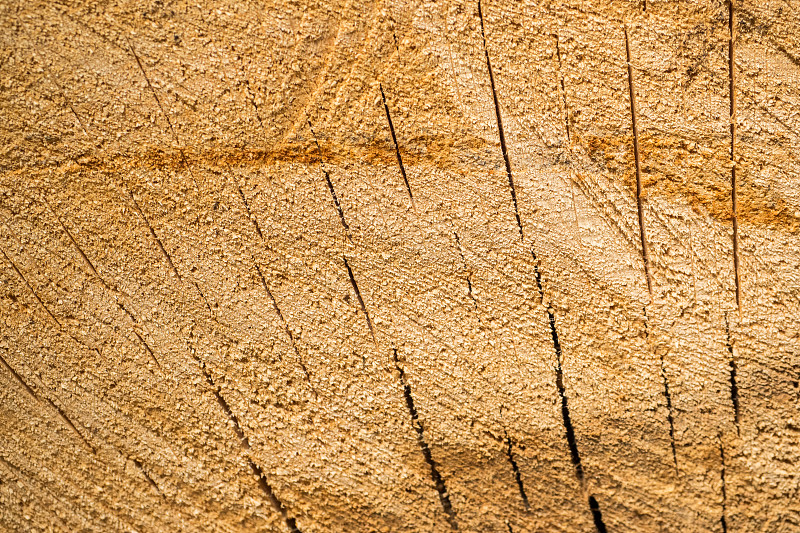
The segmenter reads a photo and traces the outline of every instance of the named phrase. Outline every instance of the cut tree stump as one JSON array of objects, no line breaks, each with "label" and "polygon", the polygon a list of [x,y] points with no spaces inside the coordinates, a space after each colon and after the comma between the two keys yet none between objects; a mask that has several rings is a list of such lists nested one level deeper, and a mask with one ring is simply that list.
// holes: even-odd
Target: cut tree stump
[{"label": "cut tree stump", "polygon": [[800,0],[695,0],[515,2],[207,1],[57,2],[6,0],[0,10],[0,531],[428,532],[800,532],[800,158]]}]

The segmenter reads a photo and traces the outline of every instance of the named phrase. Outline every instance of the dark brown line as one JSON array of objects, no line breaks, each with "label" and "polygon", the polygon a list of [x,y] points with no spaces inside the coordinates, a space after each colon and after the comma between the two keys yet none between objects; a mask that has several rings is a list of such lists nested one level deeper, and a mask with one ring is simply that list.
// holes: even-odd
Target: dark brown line
[{"label": "dark brown line", "polygon": [[[181,146],[180,140],[173,126],[169,117],[165,111],[159,98],[157,93],[152,85],[150,80],[137,53],[135,51],[129,40],[128,42],[128,46],[138,65],[149,88],[152,93],[163,116],[164,116],[170,130],[177,144]],[[186,157],[182,146],[179,150],[184,164],[188,170],[196,188],[199,190],[198,184]]]},{"label": "dark brown line", "polygon": [[[350,233],[350,228],[346,221],[342,206],[341,205],[328,172],[324,167],[324,163],[320,158],[320,167],[323,173],[328,188],[338,213],[342,225],[345,231],[346,238],[352,243],[352,237]],[[318,151],[321,155],[322,151],[312,126],[308,119],[307,122]]]},{"label": "dark brown line", "polygon": [[9,371],[13,376],[27,391],[34,399],[39,400],[41,399],[38,396],[34,391],[21,376],[5,359],[1,354],[0,356],[0,361]]},{"label": "dark brown line", "polygon": [[137,319],[135,317],[122,303],[118,302],[117,303],[117,304],[120,310],[121,310],[131,319],[134,324],[138,323]]},{"label": "dark brown line", "polygon": [[154,230],[135,198],[132,191],[128,191],[129,195],[135,206],[139,214],[147,226],[152,236],[166,260],[169,266],[175,274],[179,281],[183,281],[175,266],[170,256],[167,252],[162,242]]},{"label": "dark brown line", "polygon": [[159,369],[163,369],[160,363],[156,357],[153,351],[146,342],[140,334],[136,330],[132,330],[137,338],[156,364]]},{"label": "dark brown line", "polygon": [[255,463],[251,458],[248,458],[248,463],[252,471],[257,478],[259,486],[266,495],[272,506],[282,517],[290,533],[301,533],[301,530],[297,526],[295,518],[289,516],[286,507],[277,497],[268,482],[264,473],[260,466]]},{"label": "dark brown line", "polygon": [[89,135],[83,122],[73,106],[71,102],[66,95],[63,89],[54,76],[50,78],[51,80],[57,88],[65,102],[75,117],[84,133],[88,137]]},{"label": "dark brown line", "polygon": [[607,528],[602,517],[602,514],[597,500],[594,495],[590,495],[588,500],[590,509],[592,514],[595,526],[598,533],[607,533]]},{"label": "dark brown line", "polygon": [[723,533],[727,533],[727,520],[726,516],[727,512],[727,498],[726,475],[726,468],[724,448],[722,442],[721,434],[719,440],[719,446],[721,462],[721,482],[722,502],[722,506],[720,520],[721,528]]},{"label": "dark brown line", "polygon": [[561,54],[560,49],[560,42],[559,35],[555,33],[556,43],[556,52],[558,60],[559,77],[562,93],[563,103],[565,111],[565,126],[568,143],[568,147],[571,146],[571,135],[569,117],[569,110],[566,93]]},{"label": "dark brown line", "polygon": [[635,168],[636,178],[636,196],[637,208],[643,259],[646,278],[649,293],[652,297],[653,293],[652,286],[652,278],[650,269],[649,254],[646,236],[642,199],[641,161],[640,156],[638,131],[637,122],[637,110],[635,94],[634,78],[627,27],[624,27],[627,67],[629,82],[629,91],[634,147]]},{"label": "dark brown line", "polygon": [[0,249],[0,252],[11,265],[12,267],[20,277],[42,307],[56,324],[61,328],[62,324],[49,309],[33,288],[21,271],[11,259],[4,251],[5,250]]},{"label": "dark brown line", "polygon": [[510,189],[514,206],[515,215],[519,230],[521,239],[524,239],[521,219],[519,213],[516,191],[512,174],[511,165],[506,143],[499,102],[496,91],[495,83],[486,41],[483,14],[482,16],[481,0],[478,0],[478,10],[480,21],[483,44],[487,65],[494,104],[502,153],[504,160]]},{"label": "dark brown line", "polygon": [[414,206],[414,200],[412,192],[403,163],[395,130],[388,106],[385,94],[381,83],[379,85],[381,94],[386,115],[395,149],[398,163],[404,183],[407,189],[408,194],[413,206]]},{"label": "dark brown line", "polygon": [[237,183],[237,189],[243,202],[248,214],[248,217],[253,223],[257,234],[260,239],[263,240],[263,235],[262,233],[256,217],[253,214],[250,209],[249,205],[243,192],[240,186]]},{"label": "dark brown line", "polygon": [[198,283],[197,282],[193,280],[193,284],[200,295],[207,308],[209,312],[212,316],[212,318],[214,314],[212,308],[209,303],[203,292],[200,288]]},{"label": "dark brown line", "polygon": [[[532,247],[531,252],[534,263],[536,281],[542,305],[546,307],[551,338],[556,358],[556,385],[561,405],[562,421],[571,458],[575,471],[576,477],[584,491],[586,490],[585,474],[580,455],[575,432],[570,413],[564,380],[562,364],[562,349],[556,325],[555,312],[549,302],[545,304],[541,272],[539,268],[539,261]],[[590,495],[588,501],[593,520],[598,533],[606,533],[607,529],[604,523],[599,505],[595,497]]]},{"label": "dark brown line", "polygon": [[513,442],[506,432],[506,441],[507,447],[506,454],[511,465],[518,488],[526,511],[530,511],[530,505],[529,500],[525,491],[520,469],[517,462],[514,457],[513,452]]},{"label": "dark brown line", "polygon": [[158,486],[153,479],[149,474],[144,468],[142,462],[136,459],[132,459],[134,464],[143,476],[154,489],[157,493],[163,497],[163,495]]},{"label": "dark brown line", "polygon": [[[294,341],[293,335],[287,324],[274,296],[268,286],[265,278],[258,264],[254,259],[254,264],[258,275],[264,289],[270,299],[277,314],[286,333],[289,338],[293,348],[297,354],[297,348]],[[282,361],[282,356],[278,353],[278,357],[279,361]]]},{"label": "dark brown line", "polygon": [[725,313],[726,344],[729,354],[729,372],[730,394],[734,415],[734,422],[738,436],[740,434],[740,416],[739,393],[739,388],[736,380],[738,368],[734,353],[727,313]]},{"label": "dark brown line", "polygon": [[376,346],[378,345],[376,338],[372,322],[368,313],[360,291],[358,287],[352,270],[345,256],[343,256],[344,263],[346,267],[350,281],[356,294],[358,300],[363,312],[364,312],[368,326],[374,342]]},{"label": "dark brown line", "polygon": [[206,380],[210,386],[217,402],[224,413],[232,423],[234,431],[239,439],[240,445],[244,452],[248,455],[247,460],[252,471],[258,480],[258,484],[267,497],[272,507],[282,516],[290,533],[301,533],[294,518],[290,517],[285,506],[278,498],[269,484],[262,469],[250,456],[251,447],[248,439],[240,425],[238,418],[222,395],[220,387],[216,385],[205,364],[199,357],[193,354],[193,358],[197,361]]},{"label": "dark brown line", "polygon": [[742,303],[739,250],[738,212],[737,197],[737,169],[735,148],[736,134],[736,110],[735,87],[735,28],[736,22],[734,0],[729,0],[729,71],[730,131],[731,139],[730,143],[731,171],[731,194],[733,241],[733,256],[734,264],[736,305],[740,312]]},{"label": "dark brown line", "polygon": [[584,480],[584,472],[573,425],[571,419],[566,392],[563,380],[562,357],[562,351],[556,325],[555,315],[551,306],[545,302],[544,297],[541,273],[539,267],[539,261],[532,247],[531,252],[534,263],[535,275],[541,303],[546,309],[553,348],[556,356],[556,385],[560,400],[563,425],[570,454],[577,478],[583,486]]},{"label": "dark brown line", "polygon": [[669,432],[671,448],[676,475],[679,476],[679,469],[678,464],[675,438],[674,421],[673,408],[665,366],[663,355],[660,358],[660,366],[664,388],[664,393],[666,401],[668,422],[669,426]]},{"label": "dark brown line", "polygon": [[77,242],[72,234],[55,211],[43,197],[42,201],[52,213],[59,223],[61,227],[77,250],[84,261],[91,271],[107,289],[109,286],[98,272],[93,264]]},{"label": "dark brown line", "polygon": [[431,450],[424,436],[424,428],[418,414],[410,385],[407,381],[404,370],[399,361],[397,350],[393,349],[393,356],[396,369],[399,374],[405,400],[411,419],[411,424],[417,435],[417,440],[424,458],[431,471],[431,476],[440,499],[440,503],[447,517],[448,522],[453,530],[458,530],[458,525],[455,512],[450,499],[444,479],[438,469],[438,464],[433,458]]},{"label": "dark brown line", "polygon": [[77,428],[73,423],[66,415],[62,409],[51,400],[48,398],[45,400],[55,409],[62,419],[72,430],[91,451],[95,454],[98,453],[96,449]]},{"label": "dark brown line", "polygon": [[346,236],[352,243],[352,238],[350,234],[350,228],[346,221],[341,204],[336,193],[328,171],[326,169],[322,168],[326,183],[333,200],[338,212],[340,220],[344,229],[345,229]]},{"label": "dark brown line", "polygon": [[[665,361],[663,353],[659,354],[660,367],[660,371],[664,388],[664,393],[667,409],[667,416],[669,427],[669,432],[670,442],[676,477],[679,477],[679,471],[675,439],[674,420],[672,401],[666,369]],[[645,320],[644,324],[645,330],[645,338],[649,341],[649,319],[645,306],[643,310]]]},{"label": "dark brown line", "polygon": [[548,309],[547,313],[553,345],[556,356],[556,384],[561,403],[562,420],[565,430],[568,447],[570,451],[571,459],[575,469],[576,476],[580,483],[584,484],[584,472],[581,459],[577,445],[577,440],[571,418],[566,391],[563,378],[562,361],[562,351],[557,331],[555,317],[554,313]]},{"label": "dark brown line", "polygon": [[465,272],[465,278],[467,283],[468,289],[468,294],[473,303],[474,308],[476,311],[478,307],[477,302],[473,292],[471,277],[465,257],[461,248],[461,244],[460,239],[457,233],[453,231],[457,247],[457,249],[461,258],[462,262]]},{"label": "dark brown line", "polygon": [[[299,364],[304,373],[306,380],[315,396],[318,394],[312,384],[311,376],[305,364],[294,336],[278,304],[276,299],[271,291],[261,270],[257,262],[254,259],[254,264],[263,287],[268,295],[288,337],[295,353]],[[282,360],[279,352],[278,354],[279,360]]]}]

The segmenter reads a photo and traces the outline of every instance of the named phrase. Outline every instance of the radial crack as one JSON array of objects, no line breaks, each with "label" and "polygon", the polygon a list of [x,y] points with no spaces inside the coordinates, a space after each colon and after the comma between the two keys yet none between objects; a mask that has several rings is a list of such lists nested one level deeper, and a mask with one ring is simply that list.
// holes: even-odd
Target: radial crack
[{"label": "radial crack", "polygon": [[636,185],[636,195],[637,209],[640,232],[640,239],[646,279],[648,290],[652,298],[653,291],[648,246],[646,236],[642,197],[641,160],[639,144],[639,138],[637,122],[637,110],[633,69],[631,61],[631,54],[627,27],[624,27],[626,53],[629,87],[629,91],[631,118],[633,134],[634,150]]},{"label": "radial crack", "polygon": [[424,428],[419,418],[415,405],[410,385],[407,381],[404,370],[399,361],[397,351],[395,348],[393,353],[395,366],[399,374],[404,396],[409,413],[411,417],[411,424],[417,434],[417,440],[424,458],[431,471],[431,476],[438,494],[443,509],[447,517],[448,522],[453,530],[458,530],[458,526],[455,512],[452,505],[444,480],[438,469],[437,463],[433,458],[430,448],[425,439],[424,434]]},{"label": "radial crack", "polygon": [[507,148],[500,108],[499,102],[496,90],[493,72],[487,46],[485,34],[484,22],[480,0],[478,2],[478,10],[480,21],[483,44],[492,93],[501,147],[511,194],[513,202],[515,215],[521,239],[524,239],[522,223],[519,212],[517,196],[513,178],[509,155]]}]

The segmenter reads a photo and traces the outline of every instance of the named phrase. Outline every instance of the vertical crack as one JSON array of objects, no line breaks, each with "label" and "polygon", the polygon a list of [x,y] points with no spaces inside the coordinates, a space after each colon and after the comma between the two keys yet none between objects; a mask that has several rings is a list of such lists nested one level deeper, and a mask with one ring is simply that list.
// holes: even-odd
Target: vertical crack
[{"label": "vertical crack", "polygon": [[736,173],[736,65],[735,61],[736,27],[736,11],[733,4],[734,0],[728,0],[728,91],[730,99],[731,161],[731,221],[733,225],[733,269],[736,282],[736,306],[740,313],[742,309],[742,298],[741,275],[739,268],[739,214],[737,202],[737,195],[738,183]]},{"label": "vertical crack", "polygon": [[721,462],[721,487],[722,497],[720,522],[723,533],[727,533],[727,498],[726,475],[726,471],[725,454],[721,436],[720,434],[719,441],[719,446]]},{"label": "vertical crack", "polygon": [[[676,477],[679,477],[679,472],[676,449],[674,425],[674,418],[672,402],[664,357],[664,353],[659,353],[660,371],[664,388],[664,393],[667,409],[667,416],[669,427],[669,433],[671,449]],[[645,320],[645,335],[647,340],[649,340],[649,328],[648,326],[649,320],[645,306],[643,309]]]},{"label": "vertical crack", "polygon": [[253,213],[252,213],[246,198],[241,188],[237,182],[237,189],[248,215],[248,218],[253,222],[255,230],[259,238],[259,239],[263,240],[263,235],[260,227],[256,218]]},{"label": "vertical crack", "polygon": [[50,205],[44,197],[42,197],[42,201],[59,223],[62,229],[68,237],[73,245],[78,250],[79,254],[94,276],[99,279],[103,286],[107,288],[110,288],[102,276],[101,277],[93,264],[77,242],[72,234],[55,211]]},{"label": "vertical crack", "polygon": [[[553,307],[547,304],[547,313],[551,336],[556,358],[556,384],[561,403],[562,420],[569,450],[577,479],[584,490],[586,489],[585,473],[583,468],[568,404],[568,399],[564,385],[562,365],[562,350],[557,330]],[[603,521],[598,502],[594,496],[590,495],[588,500],[591,513],[598,533],[606,533],[607,529]],[[538,260],[535,251],[531,248],[531,252],[534,262],[534,267],[536,280],[540,298],[543,306],[545,303],[541,273]]]},{"label": "vertical crack", "polygon": [[[274,309],[279,319],[290,342],[299,364],[305,376],[306,381],[316,397],[316,391],[313,387],[310,374],[306,366],[294,336],[271,290],[270,290],[265,278],[257,262],[254,259],[254,264],[262,285],[271,301]],[[279,360],[281,360],[280,354],[278,354]]]},{"label": "vertical crack", "polygon": [[391,134],[393,142],[395,147],[397,159],[401,174],[407,190],[413,208],[415,208],[415,204],[412,192],[403,163],[395,130],[391,117],[385,94],[381,83],[379,85],[384,107]]},{"label": "vertical crack", "polygon": [[566,436],[572,460],[578,480],[582,483],[584,482],[584,473],[583,469],[568,405],[568,399],[563,381],[563,374],[561,361],[562,357],[562,352],[557,332],[554,313],[551,308],[547,312],[549,320],[550,330],[557,361],[556,374],[556,383],[561,402],[562,421],[566,432]]},{"label": "vertical crack", "polygon": [[365,316],[368,327],[375,345],[377,346],[377,342],[373,325],[362,296],[356,281],[352,270],[345,256],[343,256],[344,263],[346,267],[350,281],[356,295],[361,308]]},{"label": "vertical crack", "polygon": [[517,195],[514,183],[510,161],[506,143],[499,102],[496,90],[493,72],[490,60],[485,34],[484,22],[481,5],[481,0],[478,0],[478,14],[479,14],[483,44],[490,81],[501,147],[511,194],[513,202],[516,219],[521,239],[524,239],[522,225],[518,207]]},{"label": "vertical crack", "polygon": [[168,264],[170,268],[176,276],[182,283],[182,278],[178,272],[173,262],[171,257],[166,250],[163,244],[145,215],[135,198],[132,191],[129,190],[128,193],[138,213],[147,226],[152,237],[154,239]]},{"label": "vertical crack", "polygon": [[22,272],[1,247],[0,252],[9,263],[17,274],[22,280],[38,302],[50,317],[57,325],[60,329],[63,326],[60,322],[50,310],[34,289]]},{"label": "vertical crack", "polygon": [[207,309],[213,318],[214,314],[212,308],[209,303],[209,302],[197,282],[193,280],[193,284],[198,292],[207,308]]},{"label": "vertical crack", "polygon": [[506,440],[507,448],[506,453],[509,461],[512,467],[512,470],[526,511],[530,511],[530,505],[529,500],[525,491],[520,469],[514,457],[513,450],[513,442],[506,432]]},{"label": "vertical crack", "polygon": [[64,422],[79,438],[83,442],[85,446],[91,450],[93,454],[97,454],[97,450],[88,440],[77,428],[75,425],[62,409],[49,398],[45,398],[45,401],[50,404],[52,408],[56,411]]},{"label": "vertical crack", "polygon": [[135,328],[139,321],[121,302],[117,302],[117,306],[127,315],[133,324],[133,328],[132,330],[135,336],[145,350],[155,363],[160,370],[163,370],[159,361],[154,352],[142,336]]},{"label": "vertical crack", "polygon": [[740,434],[740,416],[739,389],[737,383],[737,372],[738,368],[732,344],[727,312],[725,316],[726,344],[729,354],[729,371],[730,393],[732,405],[734,413],[734,422],[738,436]]},{"label": "vertical crack", "polygon": [[649,293],[652,297],[653,292],[648,247],[646,236],[644,216],[642,201],[641,161],[640,154],[637,120],[637,107],[636,103],[634,78],[627,27],[624,28],[629,90],[631,116],[633,135],[635,164],[636,186],[636,199],[641,243],[645,274]]},{"label": "vertical crack", "polygon": [[61,96],[79,124],[84,134],[89,137],[88,132],[82,120],[76,111],[73,105],[63,89],[53,75],[53,77],[47,76],[51,80],[58,90]]},{"label": "vertical crack", "polygon": [[26,390],[33,398],[40,401],[39,396],[35,392],[16,370],[8,363],[2,355],[0,355],[0,362],[12,375]]},{"label": "vertical crack", "polygon": [[51,406],[58,414],[64,422],[94,454],[98,453],[96,449],[77,428],[60,407],[48,398],[42,399],[22,377],[1,355],[0,362],[25,389],[36,401],[43,401]]},{"label": "vertical crack", "polygon": [[163,494],[156,483],[150,475],[145,469],[142,462],[136,459],[132,459],[133,463],[143,476],[153,488],[157,493],[163,497]]},{"label": "vertical crack", "polygon": [[156,357],[153,351],[141,335],[134,329],[133,332],[134,334],[148,354],[156,364],[160,371],[162,367],[159,361]]},{"label": "vertical crack", "polygon": [[131,53],[134,57],[139,68],[142,73],[147,85],[151,92],[162,114],[165,118],[169,128],[176,143],[179,147],[179,151],[183,163],[189,172],[196,189],[199,191],[199,187],[191,167],[189,164],[179,138],[168,115],[165,110],[158,95],[149,78],[138,55],[130,42],[128,40],[128,46]]},{"label": "vertical crack", "polygon": [[739,251],[738,211],[737,198],[737,190],[738,186],[737,175],[736,152],[735,148],[737,131],[736,126],[735,67],[735,44],[736,40],[735,29],[736,22],[734,0],[729,0],[729,58],[729,98],[730,132],[731,138],[730,142],[731,172],[731,192],[734,270],[735,278],[735,293],[737,309],[741,312],[741,285]]},{"label": "vertical crack", "polygon": [[443,509],[447,517],[448,522],[453,530],[458,530],[458,526],[456,516],[444,480],[432,455],[430,448],[425,439],[424,434],[424,428],[419,418],[412,394],[411,388],[406,379],[405,372],[399,361],[397,351],[395,348],[393,353],[395,366],[399,374],[407,407],[411,418],[411,424],[417,434],[417,440],[424,458],[431,470],[431,476],[438,494]]},{"label": "vertical crack", "polygon": [[349,225],[346,221],[342,206],[336,193],[328,171],[326,170],[322,160],[322,150],[310,121],[306,121],[314,139],[320,158],[320,167],[325,178],[326,183],[339,215],[340,221],[345,231],[346,238],[352,243],[352,238]]},{"label": "vertical crack", "polygon": [[598,533],[607,533],[607,529],[603,520],[601,511],[599,507],[599,504],[595,496],[591,495],[589,498],[589,504],[590,508],[593,518],[594,523]]},{"label": "vertical crack", "polygon": [[301,533],[294,518],[289,515],[286,506],[280,501],[268,481],[261,467],[251,458],[251,447],[248,439],[240,425],[238,418],[222,394],[221,388],[216,385],[204,362],[196,354],[191,355],[199,365],[203,374],[213,393],[222,411],[231,422],[241,448],[246,455],[248,464],[251,470],[256,477],[259,487],[265,494],[273,509],[281,515],[290,533]]},{"label": "vertical crack", "polygon": [[[583,469],[568,405],[568,400],[563,381],[562,358],[562,351],[556,325],[555,315],[552,307],[548,304],[546,311],[553,345],[556,357],[556,384],[561,403],[562,421],[565,429],[566,437],[571,458],[578,479],[583,485],[584,479],[584,473]],[[542,305],[545,305],[541,274],[537,257],[532,248],[531,250],[532,256],[534,260],[534,266],[537,285]]]},{"label": "vertical crack", "polygon": [[453,232],[457,246],[458,251],[461,258],[462,262],[465,272],[465,277],[467,284],[468,294],[473,303],[474,309],[477,310],[477,301],[474,295],[473,290],[471,279],[471,275],[463,252],[460,239],[458,234],[455,231]]}]

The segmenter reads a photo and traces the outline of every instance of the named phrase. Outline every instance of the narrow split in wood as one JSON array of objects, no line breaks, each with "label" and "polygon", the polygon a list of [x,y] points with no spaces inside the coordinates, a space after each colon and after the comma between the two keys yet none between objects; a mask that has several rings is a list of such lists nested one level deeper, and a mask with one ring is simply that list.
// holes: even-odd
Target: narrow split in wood
[{"label": "narrow split in wood", "polygon": [[411,423],[417,435],[417,440],[424,458],[431,471],[431,476],[438,494],[440,502],[450,525],[453,530],[458,530],[458,525],[456,515],[449,496],[444,479],[438,469],[438,466],[432,455],[430,448],[425,439],[424,434],[424,428],[419,418],[415,405],[410,385],[407,381],[404,370],[399,361],[397,350],[393,349],[393,354],[395,366],[399,374],[400,381],[406,403],[411,419]]},{"label": "narrow split in wood", "polygon": [[478,10],[480,21],[483,44],[492,93],[496,118],[502,153],[504,161],[516,219],[520,235],[520,239],[524,240],[523,229],[518,206],[517,194],[513,178],[509,155],[506,142],[499,102],[496,90],[495,82],[486,40],[483,15],[480,0],[478,2]]},{"label": "narrow split in wood", "polygon": [[636,187],[636,194],[637,210],[640,233],[640,239],[646,280],[649,293],[652,299],[653,292],[648,245],[646,235],[644,215],[642,200],[641,158],[640,154],[637,118],[636,94],[633,69],[631,61],[631,56],[629,38],[626,25],[624,28],[628,78],[631,119],[633,133]]},{"label": "narrow split in wood", "polygon": [[398,142],[394,126],[382,84],[379,84],[382,99],[391,135],[395,149],[397,159],[402,178],[406,187],[413,208],[416,208],[414,199],[411,188],[402,159]]},{"label": "narrow split in wood", "polygon": [[[321,159],[320,162],[320,167],[325,179],[327,187],[330,193],[338,213],[342,226],[344,229],[346,238],[352,243],[352,237],[349,226],[345,218],[343,209],[336,192],[329,173],[325,168],[324,163]],[[318,141],[310,121],[306,121],[314,139],[317,149],[321,156],[321,147]]]},{"label": "narrow split in wood", "polygon": [[735,64],[736,22],[734,0],[729,0],[729,14],[728,18],[729,28],[728,64],[729,70],[729,99],[730,133],[731,183],[731,195],[733,242],[733,251],[735,286],[735,295],[737,308],[741,314],[742,302],[741,279],[740,267],[738,215],[737,195],[738,191],[736,152],[735,148],[737,131],[736,124],[737,117],[736,112]]},{"label": "narrow split in wood", "polygon": [[199,187],[191,167],[187,159],[178,135],[171,121],[162,104],[157,92],[153,86],[147,73],[143,66],[139,56],[130,42],[128,40],[128,47],[136,62],[156,102],[159,109],[167,122],[169,129],[177,145],[180,146],[179,151],[181,156],[182,162],[189,172],[196,190],[199,191]]},{"label": "narrow split in wood", "polygon": [[361,309],[365,316],[368,327],[373,340],[376,346],[378,345],[372,321],[368,312],[366,306],[352,270],[346,257],[343,256],[344,263],[352,286],[354,290]]},{"label": "narrow split in wood", "polygon": [[225,415],[231,422],[235,433],[239,441],[242,451],[246,454],[249,467],[257,479],[259,487],[264,493],[274,510],[280,514],[290,533],[301,533],[294,518],[290,516],[286,507],[277,496],[268,481],[261,467],[251,458],[251,445],[240,424],[238,418],[222,394],[221,388],[214,381],[204,362],[196,355],[192,354],[193,359],[197,362],[218,404]]}]

